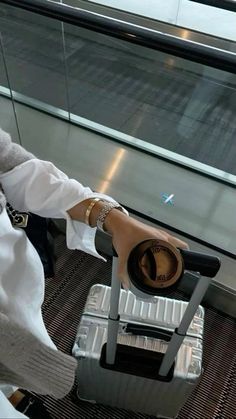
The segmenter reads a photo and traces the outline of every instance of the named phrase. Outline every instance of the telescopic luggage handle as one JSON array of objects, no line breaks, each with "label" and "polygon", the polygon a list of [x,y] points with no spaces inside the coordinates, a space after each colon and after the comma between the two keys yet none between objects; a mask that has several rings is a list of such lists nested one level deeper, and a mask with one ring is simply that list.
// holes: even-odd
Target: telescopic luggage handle
[{"label": "telescopic luggage handle", "polygon": [[188,250],[179,249],[180,252],[183,259],[184,265],[184,269],[190,271],[199,272],[201,276],[205,276],[211,278],[215,277],[220,268],[221,263],[220,262],[219,258],[214,256],[202,253],[190,251]]},{"label": "telescopic luggage handle", "polygon": [[155,295],[166,294],[174,288],[176,288],[185,270],[197,272],[204,276],[212,278],[216,275],[220,267],[220,262],[217,257],[187,250],[178,249],[166,241],[154,239],[149,239],[138,244],[131,252],[127,263],[128,272],[131,283],[131,291],[138,296],[151,295]]},{"label": "telescopic luggage handle", "polygon": [[[130,276],[130,280],[138,289],[153,295],[157,295],[163,293],[163,289],[173,288],[179,280],[185,269],[198,272],[205,277],[201,276],[195,288],[179,326],[175,331],[172,336],[158,372],[159,376],[167,376],[174,362],[176,356],[196,311],[204,296],[210,283],[212,277],[216,275],[220,268],[220,261],[217,257],[205,254],[184,250],[179,250],[168,243],[158,240],[151,240],[140,243],[131,253],[128,262],[128,271]],[[117,277],[117,268],[118,258],[116,252],[114,251],[112,270],[112,282],[111,287],[110,310],[108,321],[108,332],[106,356],[106,363],[111,365],[114,364],[115,360],[119,322],[119,312],[120,282]],[[158,274],[158,269],[160,269],[161,274]],[[167,273],[164,272],[167,268]]]}]

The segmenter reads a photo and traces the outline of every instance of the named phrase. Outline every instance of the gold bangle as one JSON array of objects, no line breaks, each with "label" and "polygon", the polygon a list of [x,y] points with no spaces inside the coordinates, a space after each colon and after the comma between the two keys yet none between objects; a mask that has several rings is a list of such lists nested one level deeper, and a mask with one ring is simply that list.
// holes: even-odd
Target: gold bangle
[{"label": "gold bangle", "polygon": [[90,214],[93,208],[97,202],[101,200],[100,198],[94,198],[90,203],[85,213],[85,225],[86,223],[89,227],[90,225],[89,219],[90,215]]}]

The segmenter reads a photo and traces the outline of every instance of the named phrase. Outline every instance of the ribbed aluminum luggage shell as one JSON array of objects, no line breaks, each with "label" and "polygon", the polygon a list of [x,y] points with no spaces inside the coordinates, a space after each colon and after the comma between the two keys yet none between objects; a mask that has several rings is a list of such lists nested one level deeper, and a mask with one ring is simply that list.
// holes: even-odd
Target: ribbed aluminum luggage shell
[{"label": "ribbed aluminum luggage shell", "polygon": [[[149,300],[143,301],[135,297],[133,293],[129,291],[121,290],[119,306],[119,312],[121,321],[125,321],[134,323],[138,322],[148,326],[153,326],[153,325],[172,331],[179,325],[188,304],[187,302],[161,297],[153,297]],[[97,284],[92,286],[89,292],[84,310],[84,314],[106,318],[108,317],[110,305],[110,298],[111,288],[108,286]],[[204,310],[202,306],[199,306],[188,331],[188,335],[194,336],[202,338],[204,321]]]},{"label": "ribbed aluminum luggage shell", "polygon": [[[73,349],[73,354],[78,360],[77,378],[78,382],[78,395],[80,399],[140,412],[164,418],[174,418],[197,383],[201,375],[202,355],[202,338],[204,318],[204,309],[200,306],[192,322],[186,337],[177,355],[173,377],[170,383],[102,368],[100,364],[101,350],[107,339],[107,333],[110,292],[110,288],[102,285],[96,285],[91,288],[80,324]],[[122,291],[120,299],[120,321],[118,337],[118,343],[149,351],[165,352],[168,344],[165,340],[150,337],[134,335],[125,331],[126,323],[140,324],[144,326],[154,326],[164,330],[173,331],[179,324],[187,304],[183,301],[154,297],[151,302],[141,302],[130,292]]]}]

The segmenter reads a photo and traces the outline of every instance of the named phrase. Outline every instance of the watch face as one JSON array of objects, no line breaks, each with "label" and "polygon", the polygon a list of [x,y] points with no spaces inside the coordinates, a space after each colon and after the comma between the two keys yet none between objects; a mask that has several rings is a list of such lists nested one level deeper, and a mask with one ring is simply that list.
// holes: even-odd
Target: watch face
[{"label": "watch face", "polygon": [[[151,239],[141,243],[134,249],[132,254],[133,260],[134,273],[133,277],[135,284],[144,289],[154,293],[159,290],[171,287],[178,281],[182,274],[183,270],[183,263],[182,258],[179,252],[175,247],[164,241]],[[128,269],[132,280],[132,270]]]}]

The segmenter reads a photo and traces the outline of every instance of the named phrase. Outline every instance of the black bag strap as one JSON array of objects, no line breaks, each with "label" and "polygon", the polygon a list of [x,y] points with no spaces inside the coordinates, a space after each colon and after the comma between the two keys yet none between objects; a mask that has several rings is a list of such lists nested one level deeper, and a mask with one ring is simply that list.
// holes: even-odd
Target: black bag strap
[{"label": "black bag strap", "polygon": [[6,205],[6,210],[13,226],[21,227],[22,228],[26,228],[28,223],[28,213],[24,213],[17,211],[8,203]]}]

